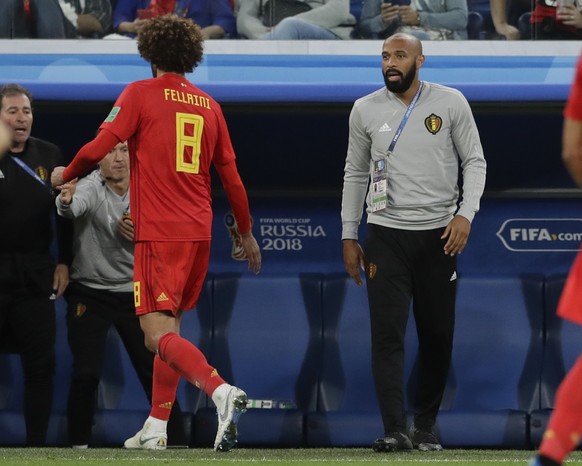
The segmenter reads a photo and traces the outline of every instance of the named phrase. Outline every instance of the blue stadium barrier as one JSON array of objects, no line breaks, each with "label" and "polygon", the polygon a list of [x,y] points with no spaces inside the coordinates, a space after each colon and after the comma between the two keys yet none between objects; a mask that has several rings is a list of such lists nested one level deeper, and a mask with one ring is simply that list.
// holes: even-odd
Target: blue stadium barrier
[{"label": "blue stadium barrier", "polygon": [[[0,372],[2,376],[0,380],[0,445],[16,446],[24,445],[26,438],[26,433],[23,416],[23,406],[24,382],[19,355],[10,353],[0,353]],[[47,442],[53,445],[66,445],[67,439],[65,410],[72,364],[72,359],[67,342],[67,334],[65,317],[66,313],[66,304],[63,298],[59,298],[55,303],[57,328],[56,341],[56,367],[54,381],[54,391],[53,412],[47,434]]]},{"label": "blue stadium barrier", "polygon": [[[115,330],[111,329],[108,335],[102,376],[97,395],[97,409],[93,428],[91,446],[121,446],[125,439],[135,434],[142,426],[149,413],[150,405],[120,338]],[[18,354],[2,353],[0,357],[0,369],[3,375],[0,381],[0,445],[23,445],[26,437],[22,412],[24,387],[20,360]],[[57,320],[57,341],[56,346],[57,364],[54,382],[55,386],[53,410],[46,442],[50,445],[67,446],[68,442],[66,410],[72,364],[72,356],[67,343],[66,306],[64,299],[59,299],[56,304]],[[210,275],[203,289],[196,310],[185,314],[182,321],[182,335],[194,343],[205,353],[209,351],[212,334],[212,279]],[[206,406],[206,397],[201,395],[199,390],[182,380],[177,395],[183,414],[184,429],[187,441],[191,443],[193,414],[200,406]]]},{"label": "blue stadium barrier", "polygon": [[558,303],[566,278],[567,274],[556,274],[548,277],[546,281],[545,302],[545,331],[546,341],[540,383],[542,397],[539,409],[532,412],[530,423],[531,441],[534,446],[539,445],[553,409],[556,391],[563,378],[582,353],[582,327],[572,322],[558,317],[556,313]]},{"label": "blue stadium barrier", "polygon": [[449,408],[441,411],[437,423],[443,444],[447,446],[521,448],[529,447],[528,428],[528,413],[539,405],[539,381],[543,344],[543,293],[544,277],[540,275],[526,276],[460,276],[457,300],[457,313],[451,374],[449,384],[455,395]]},{"label": "blue stadium barrier", "polygon": [[[367,446],[383,432],[371,374],[368,309],[365,288],[356,287],[345,274],[301,274],[253,276],[227,272],[209,278],[197,310],[184,316],[183,336],[197,343],[226,380],[244,388],[252,400],[273,400],[286,403],[283,409],[250,408],[240,423],[240,446]],[[579,353],[580,328],[552,317],[565,276],[550,276],[545,286],[544,276],[486,276],[461,276],[459,280],[456,330],[451,373],[436,427],[446,447],[525,448],[539,442],[558,382]],[[94,442],[99,445],[116,446],[141,427],[149,409],[143,391],[119,342],[113,336],[108,349],[110,360],[105,369],[94,430]],[[18,445],[24,442],[24,423],[21,412],[22,376],[16,355],[0,355],[0,367],[5,375],[0,383],[0,445]],[[56,303],[59,326],[55,408],[47,437],[50,445],[66,445],[66,407],[71,361],[66,339],[63,300]],[[178,396],[186,415],[187,431],[192,433],[192,446],[211,446],[216,430],[215,406],[195,388],[183,384]],[[414,384],[416,339],[412,314],[406,337],[405,379],[407,383],[407,400]],[[548,350],[544,352],[544,317],[547,328]]]},{"label": "blue stadium barrier", "polygon": [[[220,45],[208,43],[204,60],[189,79],[222,103],[247,102],[350,102],[383,86],[379,65],[381,41],[333,41],[330,47],[326,41],[287,41],[283,44],[263,44],[270,41],[221,41]],[[543,47],[518,44],[495,44],[488,46],[482,41],[447,41],[440,45],[426,42],[427,59],[421,71],[421,78],[452,86],[462,91],[469,101],[514,102],[564,101],[567,97],[579,51],[579,47],[566,41],[550,54]],[[17,81],[31,90],[36,99],[60,101],[113,101],[129,82],[152,77],[149,65],[137,54],[134,41],[101,41],[90,46],[84,41],[78,48],[74,42],[60,44],[57,51],[52,41],[33,41],[34,47],[18,47],[20,41],[7,41],[7,46],[0,42],[0,83]],[[357,14],[358,0],[353,0],[352,11]],[[218,53],[211,51],[215,46]],[[463,42],[471,42],[468,47]]]},{"label": "blue stadium barrier", "polygon": [[[345,273],[326,275],[323,285],[323,322],[324,326],[323,361],[319,393],[319,400],[317,412],[308,413],[306,423],[306,438],[308,446],[368,446],[384,433],[373,382],[371,367],[370,326],[368,304],[365,286],[357,287]],[[405,369],[404,379],[409,381],[413,372],[416,355],[416,339],[414,319],[411,312],[406,334]]]},{"label": "blue stadium barrier", "polygon": [[[270,409],[250,408],[240,421],[239,443],[244,446],[264,445],[293,447],[302,445],[304,441],[303,428],[304,411],[315,409],[317,376],[320,366],[321,342],[321,274],[271,275],[256,277],[246,274],[216,274],[214,282],[214,336],[210,361],[225,380],[244,389],[251,400],[274,401],[276,407]],[[197,410],[195,418],[194,441],[195,446],[212,446],[217,426],[215,406]]]}]

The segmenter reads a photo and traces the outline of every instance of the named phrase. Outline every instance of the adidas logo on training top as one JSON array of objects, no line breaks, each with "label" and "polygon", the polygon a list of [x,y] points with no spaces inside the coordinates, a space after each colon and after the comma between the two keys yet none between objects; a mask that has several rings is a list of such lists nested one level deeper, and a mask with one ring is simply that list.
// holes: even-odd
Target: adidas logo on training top
[{"label": "adidas logo on training top", "polygon": [[168,301],[169,300],[167,296],[166,296],[164,292],[162,292],[158,297],[156,300],[158,302],[164,301]]},{"label": "adidas logo on training top", "polygon": [[387,123],[384,123],[380,128],[378,132],[386,132],[393,131]]},{"label": "adidas logo on training top", "polygon": [[457,276],[456,271],[454,271],[450,278],[450,281],[453,281],[457,279]]}]

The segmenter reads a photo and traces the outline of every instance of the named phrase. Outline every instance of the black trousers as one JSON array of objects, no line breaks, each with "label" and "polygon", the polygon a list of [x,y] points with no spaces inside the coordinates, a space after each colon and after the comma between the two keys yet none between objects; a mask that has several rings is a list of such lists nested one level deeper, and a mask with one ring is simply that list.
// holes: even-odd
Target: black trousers
[{"label": "black trousers", "polygon": [[417,382],[414,398],[414,422],[417,427],[429,429],[434,425],[443,395],[450,366],[454,331],[456,280],[456,258],[444,254],[443,247],[445,242],[440,239],[443,229],[423,231],[399,230],[369,224],[365,248],[367,289],[370,309],[372,348],[372,370],[385,432],[406,432],[406,423],[403,380],[404,364],[404,342],[411,300],[416,324],[419,344]]},{"label": "black trousers", "polygon": [[[73,356],[73,368],[68,400],[68,421],[69,439],[72,445],[91,444],[91,432],[97,404],[97,392],[102,373],[107,333],[112,326],[116,329],[126,349],[147,397],[151,405],[154,354],[145,347],[144,335],[135,312],[133,292],[117,293],[90,288],[77,283],[70,283],[65,296],[68,304],[67,313],[68,340]],[[180,407],[176,400],[172,410],[168,427],[168,443],[176,445],[187,444]]]},{"label": "black trousers", "polygon": [[53,380],[55,369],[55,349],[56,325],[54,301],[49,300],[55,266],[53,259],[48,253],[12,254],[2,253],[0,257],[0,350],[20,354],[24,378],[24,415],[26,427],[26,444],[30,446],[45,445],[49,420],[52,408],[53,396]]}]

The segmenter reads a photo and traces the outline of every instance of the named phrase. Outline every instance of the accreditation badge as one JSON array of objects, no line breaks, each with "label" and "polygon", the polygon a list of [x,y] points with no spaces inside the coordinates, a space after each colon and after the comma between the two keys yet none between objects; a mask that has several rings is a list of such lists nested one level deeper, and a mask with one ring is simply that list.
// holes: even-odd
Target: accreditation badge
[{"label": "accreditation badge", "polygon": [[374,167],[372,176],[371,193],[371,207],[373,213],[386,208],[387,203],[387,184],[386,167],[385,158],[374,162]]}]

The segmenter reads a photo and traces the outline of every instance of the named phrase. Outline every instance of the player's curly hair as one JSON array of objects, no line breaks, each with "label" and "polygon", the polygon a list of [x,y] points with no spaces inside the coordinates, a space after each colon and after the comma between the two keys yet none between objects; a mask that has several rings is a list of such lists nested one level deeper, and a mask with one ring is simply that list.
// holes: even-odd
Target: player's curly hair
[{"label": "player's curly hair", "polygon": [[144,59],[157,68],[166,72],[181,74],[191,72],[203,59],[203,38],[200,27],[191,20],[171,15],[166,15],[147,20],[140,31],[137,38],[137,45],[139,53]]}]

